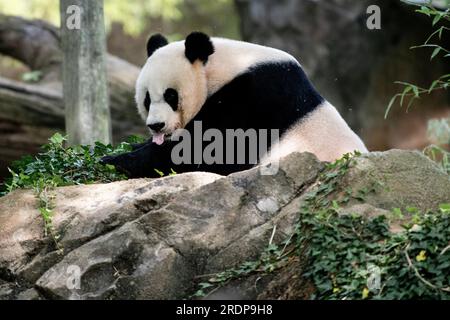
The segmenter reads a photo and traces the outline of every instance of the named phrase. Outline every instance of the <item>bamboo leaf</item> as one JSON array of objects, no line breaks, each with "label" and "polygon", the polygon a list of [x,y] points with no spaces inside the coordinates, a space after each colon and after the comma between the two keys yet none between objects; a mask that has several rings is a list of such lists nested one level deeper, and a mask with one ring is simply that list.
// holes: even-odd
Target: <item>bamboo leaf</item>
[{"label": "bamboo leaf", "polygon": [[390,110],[397,99],[398,95],[399,96],[398,94],[396,95],[391,99],[389,104],[387,108],[385,113],[384,117],[386,120],[388,115],[390,111]]},{"label": "bamboo leaf", "polygon": [[417,86],[412,86],[412,91],[413,89],[414,95],[415,97],[419,97],[419,90]]},{"label": "bamboo leaf", "polygon": [[441,51],[441,47],[436,47],[438,48],[435,48],[431,56],[431,57],[430,61],[434,59],[440,52]]},{"label": "bamboo leaf", "polygon": [[437,80],[433,81],[433,82],[428,91],[428,93],[431,93],[436,87],[440,81],[441,80]]},{"label": "bamboo leaf", "polygon": [[404,99],[407,93],[411,91],[412,90],[412,86],[410,85],[408,85],[404,90],[402,94],[401,93],[400,106],[403,106]]},{"label": "bamboo leaf", "polygon": [[442,16],[439,12],[434,18],[432,24],[434,26],[441,20]]}]

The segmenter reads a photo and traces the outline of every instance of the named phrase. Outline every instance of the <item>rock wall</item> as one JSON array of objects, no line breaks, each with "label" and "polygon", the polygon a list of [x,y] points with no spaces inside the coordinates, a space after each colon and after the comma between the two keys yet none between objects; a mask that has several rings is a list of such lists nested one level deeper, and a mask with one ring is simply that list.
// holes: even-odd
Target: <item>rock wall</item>
[{"label": "rock wall", "polygon": [[[62,187],[55,190],[53,227],[60,236],[57,247],[52,239],[43,235],[43,221],[37,209],[37,201],[32,191],[22,190],[16,191],[0,199],[0,299],[163,299],[186,298],[195,290],[196,284],[202,276],[222,271],[259,256],[273,234],[273,241],[280,242],[291,232],[306,192],[317,187],[317,177],[324,167],[312,154],[294,154],[282,159],[277,175],[262,176],[259,167],[225,177],[208,173],[194,172],[156,179],[139,179],[105,184]],[[396,207],[415,206],[423,210],[433,208],[450,201],[450,178],[435,164],[418,152],[393,150],[385,153],[374,153],[359,157],[342,182],[342,187],[350,186],[355,189],[377,182],[383,187],[379,192],[368,195],[363,204],[355,200],[348,201],[345,210],[362,214],[385,213]],[[210,298],[282,298],[297,299],[308,298],[315,288],[310,284],[302,282],[298,269],[295,265],[257,281],[253,278],[233,283],[215,292]]]}]

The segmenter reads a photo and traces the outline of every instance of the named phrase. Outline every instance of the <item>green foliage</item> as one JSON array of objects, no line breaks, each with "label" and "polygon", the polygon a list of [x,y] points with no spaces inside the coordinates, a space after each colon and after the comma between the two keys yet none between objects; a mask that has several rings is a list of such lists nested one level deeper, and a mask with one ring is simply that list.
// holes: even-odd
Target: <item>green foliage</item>
[{"label": "green foliage", "polygon": [[52,192],[54,187],[99,182],[108,182],[127,179],[124,175],[117,173],[114,166],[101,164],[100,159],[104,156],[118,154],[132,150],[131,143],[139,143],[144,142],[143,138],[132,136],[127,141],[120,144],[115,148],[111,145],[107,145],[97,142],[94,147],[84,146],[64,147],[65,137],[58,133],[49,138],[49,143],[42,147],[44,151],[35,157],[27,156],[13,164],[13,169],[9,169],[11,175],[0,189],[0,197],[16,189],[23,188],[33,189],[38,201],[38,209],[44,222],[44,236],[50,236],[53,240],[56,248],[60,253],[63,249],[58,242],[59,237],[52,224],[54,203]]},{"label": "green foliage", "polygon": [[[104,0],[105,25],[109,30],[113,23],[122,24],[125,32],[133,36],[137,36],[147,31],[149,27],[154,30],[168,34],[171,40],[179,39],[186,34],[187,30],[200,30],[221,36],[238,37],[238,17],[234,9],[233,0],[135,0],[131,1],[117,0]],[[58,0],[16,0],[0,2],[0,12],[10,15],[21,16],[27,18],[47,20],[56,25],[60,26],[59,5]]]},{"label": "green foliage", "polygon": [[[161,177],[162,177],[166,176],[166,174],[163,172],[155,168],[154,171]],[[167,176],[172,176],[176,175],[177,173],[172,169],[171,168],[171,172],[167,174]]]},{"label": "green foliage", "polygon": [[[441,55],[445,59],[450,58],[450,49],[444,47],[438,42],[442,42],[442,37],[444,33],[450,31],[449,23],[450,21],[450,1],[441,1],[440,4],[443,9],[439,9],[434,6],[432,0],[425,4],[420,4],[416,12],[432,18],[432,26],[437,28],[426,40],[424,44],[412,47],[412,49],[421,48],[428,48],[432,50],[430,61]],[[428,136],[433,141],[437,141],[439,145],[432,145],[425,148],[424,154],[434,161],[440,164],[445,171],[450,174],[450,153],[444,146],[450,144],[450,119],[440,119],[438,120],[430,120],[428,123]],[[426,94],[430,94],[439,90],[447,90],[450,86],[450,74],[444,74],[432,82],[429,86],[424,88],[407,82],[395,82],[403,86],[403,91],[393,96],[385,112],[385,119],[393,106],[397,101],[402,106],[406,105],[406,110],[408,111],[416,99]],[[418,5],[413,1],[402,1],[412,5]],[[431,41],[438,41],[436,44]]]},{"label": "green foliage", "polygon": [[[346,211],[340,207],[352,198],[361,201],[370,193],[379,192],[380,183],[373,183],[370,187],[354,192],[350,190],[342,190],[340,183],[358,156],[347,155],[330,165],[320,174],[317,186],[304,198],[293,234],[279,245],[271,243],[258,260],[244,263],[239,267],[222,272],[199,284],[195,297],[207,295],[232,280],[256,273],[266,274],[283,267],[291,256],[301,256],[305,266],[301,276],[313,283],[316,290],[312,299],[450,299],[450,244],[450,204],[443,204],[438,211],[421,214],[417,208],[406,208],[405,214],[398,208],[394,208],[392,216],[366,217]],[[389,228],[389,222],[403,220],[406,215],[411,216],[410,223],[404,225],[404,230],[393,234]],[[369,285],[374,276],[379,278],[379,286]]]},{"label": "green foliage", "polygon": [[62,254],[63,248],[58,241],[60,237],[56,231],[53,225],[53,206],[54,208],[52,191],[56,186],[53,181],[47,181],[43,179],[45,178],[41,178],[35,182],[33,187],[36,197],[38,200],[38,209],[40,213],[44,223],[44,237],[50,236],[53,240],[56,248]]},{"label": "green foliage", "polygon": [[43,74],[42,71],[36,70],[38,71],[33,71],[24,73],[22,76],[22,80],[25,82],[39,82],[41,79]]},{"label": "green foliage", "polygon": [[128,34],[137,35],[143,31],[147,26],[149,18],[156,18],[171,21],[175,21],[182,18],[182,13],[180,10],[180,5],[183,0],[151,0],[153,1],[143,0],[126,1],[120,0],[107,0],[105,3],[105,19],[108,25],[114,22],[123,24],[125,30]]},{"label": "green foliage", "polygon": [[[421,48],[428,48],[433,49],[429,60],[432,60],[439,56],[446,58],[450,58],[450,50],[439,43],[442,39],[443,33],[450,31],[448,24],[450,21],[450,8],[441,10],[433,6],[432,1],[431,0],[428,4],[422,5],[415,11],[433,19],[432,22],[433,27],[437,27],[439,24],[443,24],[434,31],[422,45],[412,47],[412,49]],[[396,83],[403,86],[404,88],[402,92],[395,95],[391,100],[385,112],[385,117],[386,119],[391,109],[396,102],[399,101],[401,107],[407,103],[407,111],[410,108],[416,99],[425,94],[430,94],[435,91],[440,90],[447,90],[450,85],[450,74],[445,74],[432,82],[426,89],[410,83],[398,81]],[[405,2],[414,5],[414,2],[410,1],[403,1]],[[438,43],[433,43],[434,40],[438,40]]]},{"label": "green foliage", "polygon": [[286,264],[288,256],[283,254],[282,248],[274,244],[270,244],[261,255],[258,260],[245,262],[236,268],[230,269],[216,274],[211,277],[205,282],[199,283],[197,290],[192,296],[193,298],[198,297],[203,297],[211,294],[218,289],[233,280],[245,277],[255,273],[261,273],[268,274],[278,269]]},{"label": "green foliage", "polygon": [[49,144],[43,146],[44,151],[35,157],[27,156],[15,162],[10,170],[12,176],[7,178],[5,184],[2,189],[0,195],[4,195],[18,188],[29,188],[34,189],[41,184],[50,184],[54,186],[64,186],[78,184],[84,184],[98,182],[108,182],[126,179],[124,175],[118,173],[113,166],[101,164],[99,160],[106,155],[112,155],[121,153],[131,151],[131,143],[135,143],[142,142],[142,139],[137,137],[131,137],[128,142],[124,142],[115,147],[97,142],[94,147],[88,146],[82,146],[64,147],[64,141],[67,139],[57,132],[49,140]]},{"label": "green foliage", "polygon": [[[113,22],[123,23],[127,32],[134,34],[141,31],[145,25],[145,21],[150,17],[156,17],[170,20],[181,18],[181,13],[178,7],[183,0],[154,0],[150,1],[146,0],[125,1],[121,0],[104,0],[105,19],[108,26]],[[0,3],[0,11],[5,14],[21,16],[28,18],[38,18],[47,20],[56,25],[60,25],[59,6],[58,0],[15,0],[13,1],[4,1]]]},{"label": "green foliage", "polygon": [[435,145],[430,145],[424,149],[424,154],[430,158],[432,160],[440,164],[443,169],[446,173],[450,175],[450,152],[449,152],[445,149],[439,146]]},{"label": "green foliage", "polygon": [[[340,215],[328,209],[326,214],[319,215],[309,212],[301,218],[302,236],[299,242],[307,248],[306,253],[309,259],[304,276],[313,280],[317,291],[313,297],[315,299],[359,299],[363,298],[382,299],[450,299],[450,253],[448,249],[450,234],[450,215],[447,211],[435,212],[419,215],[415,225],[406,225],[404,231],[397,234],[390,233],[386,216],[371,218],[354,215]],[[371,276],[380,277],[380,287],[369,288],[368,283]],[[371,269],[375,266],[377,271],[375,275]]]}]

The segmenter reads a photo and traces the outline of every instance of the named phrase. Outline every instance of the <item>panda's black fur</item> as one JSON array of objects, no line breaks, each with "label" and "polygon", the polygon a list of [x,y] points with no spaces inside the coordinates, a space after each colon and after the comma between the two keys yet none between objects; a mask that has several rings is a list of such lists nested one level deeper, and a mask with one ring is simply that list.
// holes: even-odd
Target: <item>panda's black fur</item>
[{"label": "panda's black fur", "polygon": [[162,35],[160,34],[156,34],[149,38],[149,39],[147,43],[147,56],[151,56],[156,50],[168,44],[168,42],[166,38]]},{"label": "panda's black fur", "polygon": [[205,64],[207,61],[209,56],[214,53],[215,49],[210,39],[206,34],[199,32],[193,32],[187,36],[185,43],[185,55],[188,60],[193,64],[197,59],[201,60]]},{"label": "panda's black fur", "polygon": [[[187,124],[185,128],[193,135],[193,127],[194,121],[202,121],[203,131],[213,127],[225,133],[225,129],[279,129],[280,136],[292,125],[307,115],[324,101],[308,79],[300,65],[294,62],[289,61],[285,62],[264,63],[251,67],[245,72],[239,75],[208,98],[199,112],[192,121]],[[161,145],[157,145],[150,141],[137,147],[133,152],[113,157],[108,157],[103,160],[114,165],[131,177],[157,177],[158,175],[154,169],[168,174],[172,170],[178,173],[192,171],[205,171],[225,175],[250,168],[255,164],[199,164],[192,164],[174,165],[171,160],[171,149],[177,142],[168,141]]]},{"label": "panda's black fur", "polygon": [[[149,127],[154,139],[134,146],[132,152],[103,158],[104,163],[112,164],[132,178],[141,177],[159,177],[160,173],[199,171],[206,171],[224,175],[251,168],[258,162],[268,163],[292,152],[313,152],[321,161],[334,161],[345,153],[357,150],[367,152],[363,142],[348,126],[334,107],[319,94],[308,79],[300,64],[289,54],[275,49],[231,40],[216,38],[211,39],[203,33],[193,32],[183,41],[168,45],[168,41],[159,34],[152,36],[147,43],[148,60],[141,72],[136,85],[136,98],[139,112]],[[248,129],[265,130],[269,135],[266,142],[273,152],[269,158],[259,150],[257,162],[251,163],[248,154],[249,148],[247,140],[246,164],[239,164],[237,160],[237,145],[234,143],[234,164],[208,164],[202,161],[198,165],[194,159],[194,152],[204,151],[211,142],[203,142],[200,150],[195,149],[197,141],[194,128],[197,122],[202,126],[201,135],[209,129],[219,130],[225,141],[227,129],[247,131]],[[172,150],[179,142],[164,139],[165,134],[171,134],[178,127],[184,127],[196,141],[191,144],[191,164],[176,165],[172,161]],[[270,134],[272,129],[278,130],[280,140],[273,140]],[[223,160],[231,158],[224,142]],[[183,84],[179,106],[179,83]]]}]

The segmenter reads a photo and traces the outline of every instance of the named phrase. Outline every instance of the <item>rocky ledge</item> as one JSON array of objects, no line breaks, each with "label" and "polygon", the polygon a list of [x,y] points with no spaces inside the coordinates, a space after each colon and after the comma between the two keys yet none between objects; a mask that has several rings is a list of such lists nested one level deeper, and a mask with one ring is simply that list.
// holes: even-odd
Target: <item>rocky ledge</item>
[{"label": "rocky ledge", "polygon": [[[317,187],[317,178],[326,165],[318,161],[314,155],[294,153],[283,159],[276,175],[260,175],[260,167],[225,177],[208,173],[196,172],[155,179],[139,179],[103,184],[63,187],[52,190],[53,216],[52,226],[58,238],[44,235],[44,224],[35,194],[29,190],[18,190],[0,199],[0,299],[163,299],[186,298],[196,290],[196,285],[203,276],[222,271],[259,256],[270,241],[280,241],[290,234],[306,192]],[[372,153],[358,157],[341,182],[342,188],[349,186],[356,190],[377,181],[384,186],[380,191],[368,194],[362,202],[352,198],[342,210],[361,214],[388,213],[394,208],[413,206],[423,210],[432,209],[450,201],[450,178],[435,164],[418,152],[392,150],[384,153]],[[265,277],[235,281],[215,292],[208,298],[290,298],[294,299],[307,298],[314,289],[312,285],[302,282],[298,269],[287,269]]]}]

